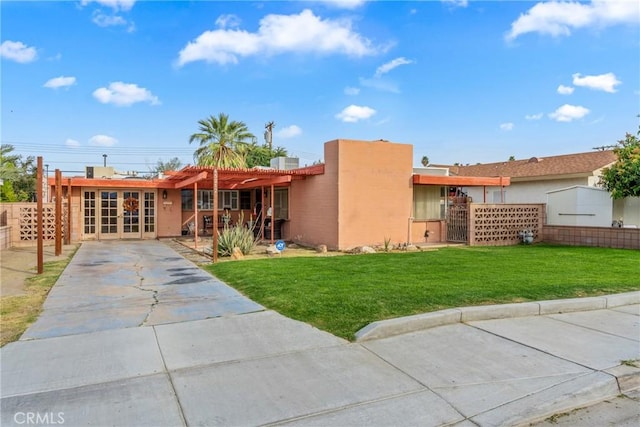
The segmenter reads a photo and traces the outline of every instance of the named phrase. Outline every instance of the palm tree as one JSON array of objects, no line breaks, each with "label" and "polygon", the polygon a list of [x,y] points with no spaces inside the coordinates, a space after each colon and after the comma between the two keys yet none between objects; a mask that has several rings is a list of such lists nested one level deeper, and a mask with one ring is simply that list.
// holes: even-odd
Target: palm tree
[{"label": "palm tree", "polygon": [[255,137],[248,129],[244,122],[233,121],[229,121],[229,115],[220,112],[217,118],[213,115],[208,118],[198,121],[199,127],[199,132],[195,133],[190,136],[189,142],[199,141],[200,147],[194,152],[194,160],[197,165],[202,166],[227,167],[244,167],[246,163],[244,158],[239,151],[239,147],[247,143]]},{"label": "palm tree", "polygon": [[[241,167],[246,167],[245,157],[240,153],[239,147],[246,144],[248,140],[252,140],[256,137],[249,132],[245,122],[229,121],[228,115],[219,112],[218,118],[211,116],[207,119],[198,121],[200,131],[191,135],[189,142],[199,141],[200,147],[194,152],[194,160],[198,166],[213,166],[213,224],[217,224],[218,210],[218,168]],[[217,262],[218,248],[218,232],[214,226],[212,246],[213,263]]]}]

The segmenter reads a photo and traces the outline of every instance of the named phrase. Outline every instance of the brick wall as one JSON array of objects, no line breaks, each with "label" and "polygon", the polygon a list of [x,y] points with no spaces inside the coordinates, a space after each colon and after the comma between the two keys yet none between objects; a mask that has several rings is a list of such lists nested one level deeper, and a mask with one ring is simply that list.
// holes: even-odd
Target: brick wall
[{"label": "brick wall", "polygon": [[558,226],[544,225],[542,240],[547,243],[582,246],[609,247],[613,248],[640,249],[640,228],[593,227],[567,226]]}]

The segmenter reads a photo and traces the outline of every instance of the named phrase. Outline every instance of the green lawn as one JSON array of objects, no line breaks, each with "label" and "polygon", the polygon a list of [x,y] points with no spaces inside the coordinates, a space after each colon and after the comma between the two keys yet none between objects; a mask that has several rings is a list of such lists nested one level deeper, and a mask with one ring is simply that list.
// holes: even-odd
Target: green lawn
[{"label": "green lawn", "polygon": [[640,251],[597,248],[538,245],[526,246],[520,245],[505,247],[462,247],[412,253],[387,253],[330,257],[308,257],[276,258],[220,263],[206,267],[211,272],[255,301],[286,316],[306,322],[341,337],[352,339],[356,331],[373,321],[463,306],[544,300],[598,295],[640,290]]}]

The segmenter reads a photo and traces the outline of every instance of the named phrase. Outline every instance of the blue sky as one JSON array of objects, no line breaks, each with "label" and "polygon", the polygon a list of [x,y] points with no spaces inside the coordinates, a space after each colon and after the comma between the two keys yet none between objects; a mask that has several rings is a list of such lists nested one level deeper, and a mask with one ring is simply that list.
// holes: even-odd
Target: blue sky
[{"label": "blue sky", "polygon": [[195,146],[187,141],[200,120],[224,111],[231,119],[245,122],[262,144],[265,123],[275,121],[273,141],[306,164],[322,159],[324,142],[339,138],[389,141],[413,144],[416,167],[424,154],[435,164],[490,162],[588,151],[594,147],[613,144],[628,132],[637,132],[640,109],[640,3],[635,0],[565,2],[448,0],[444,1],[173,1],[100,0],[96,1],[1,1],[1,144],[12,144],[19,155],[42,155],[50,170],[83,171],[85,165],[101,165],[107,153],[107,163],[120,171],[147,171],[159,161],[177,157],[185,164],[192,163]]}]

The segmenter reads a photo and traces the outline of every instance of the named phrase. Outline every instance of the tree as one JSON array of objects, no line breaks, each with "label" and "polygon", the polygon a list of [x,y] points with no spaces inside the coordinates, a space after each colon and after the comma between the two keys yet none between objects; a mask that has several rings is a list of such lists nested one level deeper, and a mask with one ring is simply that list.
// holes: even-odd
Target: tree
[{"label": "tree", "polygon": [[514,161],[516,160],[515,157],[516,156],[511,155],[508,160],[509,161]]},{"label": "tree", "polygon": [[421,160],[421,164],[425,167],[427,167],[429,163],[429,158],[427,156],[423,156]]},{"label": "tree", "polygon": [[150,169],[153,174],[157,175],[164,172],[169,171],[173,171],[178,170],[182,167],[182,163],[178,157],[171,158],[169,161],[165,162],[160,159],[157,162],[156,166]]},{"label": "tree", "polygon": [[270,166],[270,159],[277,157],[286,157],[287,153],[286,149],[282,147],[277,147],[274,149],[269,148],[266,144],[261,146],[254,143],[253,144],[241,146],[239,152],[245,159],[246,167],[251,168],[257,166]]},{"label": "tree", "polygon": [[0,200],[9,202],[34,200],[36,193],[36,170],[33,156],[29,156],[24,159],[19,155],[11,154],[15,148],[9,144],[2,144],[0,147],[0,179],[2,179],[3,183],[0,189]]},{"label": "tree", "polygon": [[640,197],[640,138],[640,126],[636,137],[627,132],[625,139],[618,141],[618,145],[613,150],[617,157],[616,163],[604,169],[601,178],[601,185],[611,193],[612,198],[617,199],[628,197]]},{"label": "tree", "polygon": [[240,152],[240,147],[247,144],[247,141],[256,137],[249,132],[245,122],[229,121],[229,116],[223,113],[219,113],[218,118],[212,115],[209,118],[198,121],[199,127],[199,132],[192,134],[189,140],[190,143],[196,141],[200,143],[200,147],[194,152],[194,160],[197,165],[204,166],[229,167],[245,167],[246,163],[244,157]]},{"label": "tree", "polygon": [[[213,223],[217,224],[218,206],[218,168],[239,167],[246,167],[245,157],[239,152],[239,147],[247,144],[247,140],[255,139],[254,135],[249,132],[245,122],[229,121],[228,115],[219,112],[218,118],[211,116],[207,119],[198,121],[200,131],[191,135],[189,142],[199,141],[200,147],[194,152],[194,161],[201,166],[213,166]],[[213,263],[217,262],[218,248],[218,231],[213,233],[212,245]]]}]

